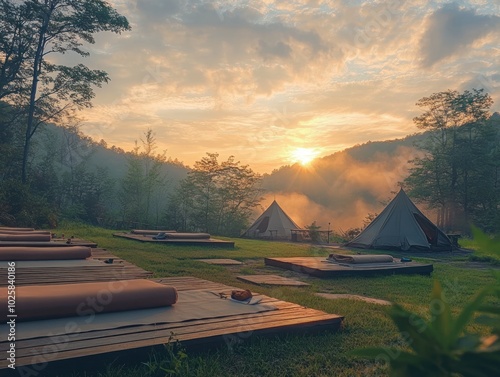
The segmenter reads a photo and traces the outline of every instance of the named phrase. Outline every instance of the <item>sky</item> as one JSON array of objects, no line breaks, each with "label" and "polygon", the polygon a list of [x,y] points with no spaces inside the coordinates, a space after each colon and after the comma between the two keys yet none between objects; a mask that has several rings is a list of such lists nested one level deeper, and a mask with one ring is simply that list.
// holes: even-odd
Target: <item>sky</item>
[{"label": "sky", "polygon": [[493,111],[500,111],[500,2],[496,0],[427,1],[417,0],[362,1],[358,0],[315,1],[273,0],[252,1],[112,0],[114,7],[129,20],[132,29],[121,34],[103,33],[96,35],[96,44],[85,46],[90,55],[84,62],[89,68],[106,70],[111,78],[110,83],[96,90],[93,108],[81,112],[81,131],[98,141],[104,139],[107,143],[130,151],[150,128],[154,132],[158,149],[190,166],[209,152],[218,152],[222,161],[231,155],[257,172],[267,173],[283,165],[296,162],[302,151],[310,156],[325,156],[354,145],[370,141],[399,138],[418,131],[412,120],[423,111],[414,104],[421,98],[440,91],[484,88],[494,99]]}]

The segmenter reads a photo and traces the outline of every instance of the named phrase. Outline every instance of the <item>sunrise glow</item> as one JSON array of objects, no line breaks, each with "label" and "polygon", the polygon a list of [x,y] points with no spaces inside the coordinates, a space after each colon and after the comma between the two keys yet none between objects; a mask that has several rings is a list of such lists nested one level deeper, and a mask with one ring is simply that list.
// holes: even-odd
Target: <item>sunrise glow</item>
[{"label": "sunrise glow", "polygon": [[292,151],[291,157],[291,161],[294,163],[299,163],[304,166],[307,166],[311,161],[317,157],[318,153],[318,152],[313,149],[309,148],[296,148],[296,149]]},{"label": "sunrise glow", "polygon": [[[359,144],[405,137],[419,131],[412,121],[420,112],[415,103],[421,98],[440,91],[485,88],[495,101],[491,111],[500,111],[500,81],[496,67],[500,67],[500,50],[497,43],[500,35],[500,10],[495,1],[473,0],[421,2],[417,1],[357,1],[355,6],[348,2],[220,1],[201,0],[196,2],[151,0],[147,1],[118,0],[112,2],[120,13],[127,17],[133,28],[119,35],[98,34],[95,44],[89,46],[91,65],[108,72],[111,82],[97,89],[92,108],[86,108],[78,115],[83,119],[80,131],[97,141],[101,140],[130,151],[148,128],[155,132],[158,150],[168,150],[167,155],[191,166],[208,152],[231,156],[261,173],[268,173],[286,163],[308,164],[315,156],[312,149],[322,156]],[[71,66],[76,62],[70,54],[58,57]]]}]

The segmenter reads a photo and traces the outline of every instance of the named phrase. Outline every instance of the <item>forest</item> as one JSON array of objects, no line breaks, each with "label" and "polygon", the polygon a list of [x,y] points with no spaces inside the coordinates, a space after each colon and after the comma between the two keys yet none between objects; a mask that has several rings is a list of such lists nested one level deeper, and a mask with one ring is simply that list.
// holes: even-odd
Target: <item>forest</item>
[{"label": "forest", "polygon": [[0,0],[0,28],[3,32],[0,39],[0,223],[10,226],[56,227],[60,221],[67,219],[116,228],[139,227],[163,227],[186,231],[204,231],[227,236],[237,236],[245,230],[265,196],[280,194],[298,195],[317,211],[302,209],[300,221],[303,226],[316,221],[316,214],[331,212],[336,225],[345,229],[378,211],[399,185],[404,187],[418,204],[435,213],[438,225],[448,231],[468,232],[471,223],[490,233],[500,230],[500,115],[491,113],[492,97],[482,89],[459,91],[447,90],[424,97],[416,103],[422,113],[413,122],[423,133],[400,140],[365,144],[313,161],[309,170],[298,166],[285,166],[265,175],[253,171],[249,163],[241,163],[234,155],[221,162],[218,152],[209,152],[190,167],[158,150],[154,131],[150,129],[136,141],[134,150],[126,151],[83,135],[79,130],[78,110],[92,106],[94,90],[109,82],[108,73],[79,64],[72,66],[54,64],[51,56],[72,52],[84,58],[90,54],[81,48],[84,43],[94,43],[94,34],[103,31],[119,33],[130,30],[129,22],[104,1],[77,1],[57,0],[16,2]]}]

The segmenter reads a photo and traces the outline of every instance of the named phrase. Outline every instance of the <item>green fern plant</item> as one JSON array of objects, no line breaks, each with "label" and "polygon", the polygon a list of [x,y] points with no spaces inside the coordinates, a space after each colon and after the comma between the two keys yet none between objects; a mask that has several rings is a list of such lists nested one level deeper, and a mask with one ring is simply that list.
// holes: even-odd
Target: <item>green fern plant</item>
[{"label": "green fern plant", "polygon": [[[391,307],[389,314],[399,330],[409,350],[405,350],[385,348],[367,348],[353,351],[354,355],[379,360],[388,360],[390,365],[390,376],[421,377],[450,377],[455,376],[478,377],[486,377],[499,375],[500,355],[500,306],[485,303],[486,298],[493,295],[500,301],[500,272],[495,271],[496,284],[485,288],[478,292],[474,298],[466,304],[458,316],[453,316],[451,309],[444,295],[439,282],[435,280],[430,307],[430,319],[426,320],[420,316],[396,304]],[[500,243],[481,233],[478,229],[473,229],[480,250],[487,250],[488,254],[500,255]],[[478,334],[468,332],[467,327],[478,313],[481,314],[474,320],[491,328],[491,335],[483,337]]]}]

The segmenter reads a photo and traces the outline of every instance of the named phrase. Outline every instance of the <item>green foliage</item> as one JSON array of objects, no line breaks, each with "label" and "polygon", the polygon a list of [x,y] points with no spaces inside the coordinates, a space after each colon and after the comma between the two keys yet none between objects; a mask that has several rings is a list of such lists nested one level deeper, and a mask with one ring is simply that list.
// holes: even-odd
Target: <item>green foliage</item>
[{"label": "green foliage", "polygon": [[159,205],[166,200],[165,188],[166,182],[166,178],[161,169],[166,160],[165,153],[161,154],[156,154],[156,141],[152,130],[148,130],[145,134],[145,140],[142,140],[142,150],[137,144],[132,153],[130,153],[127,159],[127,170],[126,175],[122,181],[119,196],[122,214],[122,219],[125,223],[132,224],[136,227],[141,223],[140,227],[147,227],[146,224],[154,224],[158,225],[159,215],[164,209]]},{"label": "green foliage", "polygon": [[104,0],[47,0],[42,2],[29,0],[20,1],[1,0],[0,5],[3,12],[0,21],[2,32],[0,40],[0,83],[0,97],[12,104],[21,112],[25,113],[26,127],[21,173],[23,184],[27,179],[28,163],[32,138],[39,126],[44,123],[60,121],[71,115],[73,110],[91,106],[91,100],[94,96],[93,87],[109,82],[106,72],[98,70],[92,70],[80,63],[72,67],[54,64],[49,57],[52,53],[61,54],[71,51],[84,57],[90,54],[81,49],[84,43],[94,43],[93,34],[106,30],[117,33],[130,28],[127,19],[119,14]]},{"label": "green foliage", "polygon": [[[353,351],[355,355],[371,358],[388,362],[391,368],[390,376],[432,376],[439,377],[458,376],[483,377],[497,375],[500,362],[500,309],[497,302],[500,297],[500,271],[495,271],[496,284],[484,288],[478,292],[474,298],[467,302],[458,315],[454,316],[451,307],[444,294],[439,282],[435,281],[429,308],[430,316],[428,320],[396,304],[392,306],[389,314],[399,330],[405,347],[410,348],[413,352],[392,348],[370,348]],[[475,228],[474,231],[479,250],[488,250],[500,256],[500,244],[497,240],[491,239]],[[467,331],[477,312],[482,313],[475,322],[488,326],[491,330],[491,334],[485,336]],[[496,296],[497,304],[487,303],[487,298],[492,295]]]},{"label": "green foliage", "polygon": [[166,221],[169,227],[177,230],[202,231],[220,235],[239,236],[246,227],[248,219],[253,209],[260,203],[262,190],[258,187],[261,177],[246,165],[243,166],[231,156],[226,161],[219,163],[217,153],[207,153],[207,156],[196,162],[192,170],[188,173],[188,177],[181,182],[174,195],[172,195],[166,215]]},{"label": "green foliage", "polygon": [[497,120],[490,116],[489,109],[493,103],[491,97],[482,90],[460,92],[454,91],[447,91],[433,94],[418,101],[417,106],[424,108],[424,113],[413,120],[418,127],[429,131],[427,140],[418,147],[426,154],[412,160],[413,166],[410,170],[410,174],[405,180],[409,195],[417,200],[427,203],[430,207],[438,210],[438,226],[447,230],[468,232],[469,222],[477,223],[484,231],[496,231],[500,225],[500,213],[499,209],[500,197],[499,183],[500,159],[500,127]]},{"label": "green foliage", "polygon": [[154,353],[148,362],[143,363],[147,368],[147,372],[143,376],[159,376],[161,375],[165,377],[189,376],[189,372],[188,355],[185,349],[178,340],[176,340],[172,332],[167,342],[164,346],[165,350],[165,354],[158,356]]},{"label": "green foliage", "polygon": [[307,229],[310,237],[313,242],[320,242],[321,240],[319,229],[320,231],[321,227],[322,226],[317,226],[316,221],[314,221],[309,225],[304,227]]},{"label": "green foliage", "polygon": [[43,195],[31,189],[27,184],[23,184],[17,180],[8,180],[0,183],[0,222],[9,226],[23,226],[44,227],[53,228],[57,226],[57,219],[58,215],[57,211]]}]

